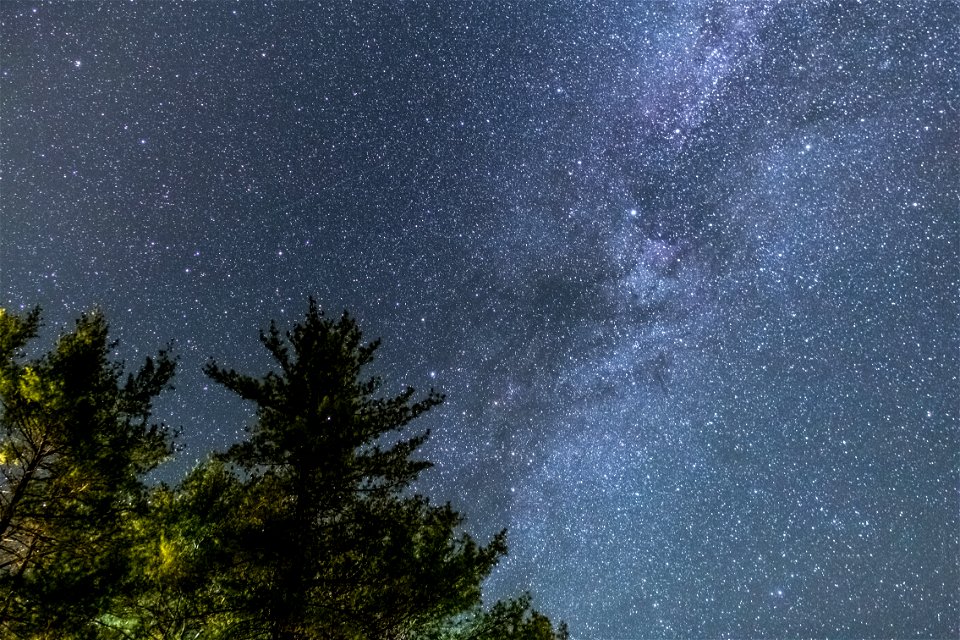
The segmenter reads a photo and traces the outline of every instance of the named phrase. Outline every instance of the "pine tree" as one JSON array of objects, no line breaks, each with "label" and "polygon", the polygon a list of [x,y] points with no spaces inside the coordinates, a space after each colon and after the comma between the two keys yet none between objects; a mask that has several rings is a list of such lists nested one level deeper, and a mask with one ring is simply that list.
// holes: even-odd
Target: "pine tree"
[{"label": "pine tree", "polygon": [[150,423],[151,400],[168,385],[176,365],[166,350],[147,360],[138,372],[122,382],[122,364],[109,361],[108,325],[101,313],[86,314],[78,320],[73,331],[60,337],[54,349],[40,358],[26,359],[23,350],[41,326],[39,309],[20,317],[0,309],[0,530],[0,633],[3,637],[44,638],[94,637],[95,622],[109,597],[118,591],[128,573],[129,558],[121,524],[144,509],[143,475],[170,453],[170,437],[164,426]]},{"label": "pine tree", "polygon": [[307,640],[315,638],[455,640],[563,640],[567,633],[531,608],[528,596],[482,608],[479,584],[506,550],[503,531],[483,546],[461,531],[462,519],[449,505],[436,505],[411,491],[411,484],[430,463],[413,457],[428,433],[405,434],[408,423],[443,401],[434,391],[417,401],[411,388],[394,397],[379,396],[380,379],[362,377],[379,343],[364,343],[355,322],[345,313],[337,322],[326,319],[311,299],[306,319],[284,335],[274,325],[260,337],[277,362],[277,369],[258,379],[208,364],[207,374],[257,405],[257,421],[246,441],[196,467],[175,489],[162,485],[146,488],[141,478],[170,452],[170,436],[162,425],[150,423],[151,400],[170,383],[176,363],[163,350],[122,383],[122,363],[111,362],[107,325],[101,313],[86,314],[45,356],[29,359],[23,353],[40,326],[39,310],[22,316],[0,313],[0,637],[40,639],[159,640]]},{"label": "pine tree", "polygon": [[462,519],[449,505],[436,506],[407,488],[430,463],[412,458],[429,434],[402,435],[409,422],[443,401],[434,391],[416,402],[411,388],[394,397],[379,397],[380,379],[363,377],[379,342],[365,343],[355,321],[345,313],[337,322],[327,319],[311,298],[305,320],[285,335],[274,325],[260,337],[279,368],[257,379],[209,363],[207,375],[257,405],[257,420],[248,440],[233,447],[224,457],[244,477],[245,487],[240,530],[232,532],[235,556],[225,583],[236,618],[235,637],[259,637],[281,640],[324,638],[405,638],[431,623],[467,610],[479,603],[480,583],[506,549],[503,532],[483,547],[468,535],[456,533]]}]

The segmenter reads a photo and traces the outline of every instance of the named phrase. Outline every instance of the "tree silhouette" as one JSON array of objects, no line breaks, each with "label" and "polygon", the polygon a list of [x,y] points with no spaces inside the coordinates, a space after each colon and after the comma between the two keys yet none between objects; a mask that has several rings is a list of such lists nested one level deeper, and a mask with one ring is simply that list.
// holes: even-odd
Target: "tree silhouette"
[{"label": "tree silhouette", "polygon": [[467,534],[455,535],[462,518],[448,505],[435,506],[422,496],[408,494],[407,487],[430,463],[411,457],[429,434],[397,437],[412,420],[443,401],[434,391],[416,402],[411,388],[394,397],[379,397],[380,379],[362,377],[379,343],[364,343],[355,321],[345,312],[337,322],[326,318],[311,298],[305,320],[284,336],[274,324],[261,338],[280,369],[257,379],[209,364],[205,370],[216,381],[257,404],[257,421],[249,438],[222,456],[244,473],[249,526],[238,532],[238,610],[247,613],[251,630],[267,631],[272,639],[335,637],[401,638],[433,621],[449,617],[479,603],[480,582],[506,550],[503,532],[483,547]]},{"label": "tree silhouette", "polygon": [[406,433],[411,422],[443,401],[433,390],[417,401],[409,388],[395,396],[380,396],[381,380],[365,376],[379,342],[365,343],[355,321],[345,313],[336,321],[327,319],[311,298],[305,318],[284,334],[274,325],[260,336],[277,367],[257,378],[208,363],[207,375],[256,405],[258,418],[244,441],[200,464],[176,486],[145,486],[141,478],[171,452],[169,432],[150,420],[152,400],[169,385],[176,364],[165,349],[124,380],[122,363],[111,362],[107,323],[99,312],[83,315],[45,356],[29,359],[24,352],[40,327],[39,310],[21,316],[0,312],[0,637],[32,639],[169,640],[312,640],[316,639],[561,640],[567,631],[531,609],[528,595],[483,608],[480,584],[506,550],[504,531],[484,545],[462,531],[463,518],[448,504],[436,505],[411,490],[411,484],[431,463],[414,457],[429,433]]},{"label": "tree silhouette", "polygon": [[123,523],[143,512],[145,506],[142,476],[170,453],[170,438],[164,426],[149,423],[152,399],[169,384],[176,362],[163,350],[122,383],[122,364],[109,361],[108,325],[100,312],[81,316],[72,332],[61,336],[54,349],[43,357],[27,360],[23,350],[40,328],[39,309],[20,317],[0,310],[0,580],[0,628],[7,637],[89,637],[92,621],[110,596],[121,588],[131,562],[123,532]]}]

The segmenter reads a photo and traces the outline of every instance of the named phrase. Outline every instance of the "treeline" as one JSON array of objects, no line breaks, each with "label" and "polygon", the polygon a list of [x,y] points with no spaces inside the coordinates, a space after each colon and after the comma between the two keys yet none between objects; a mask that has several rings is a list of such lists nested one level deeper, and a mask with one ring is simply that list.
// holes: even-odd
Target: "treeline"
[{"label": "treeline", "polygon": [[245,440],[199,465],[176,487],[145,485],[143,476],[172,454],[173,433],[150,417],[152,401],[171,384],[177,361],[166,348],[129,375],[112,358],[107,322],[101,313],[84,314],[47,354],[31,358],[26,355],[41,323],[39,310],[24,314],[0,313],[0,637],[34,639],[403,639],[554,640],[567,637],[566,629],[531,609],[528,595],[482,607],[479,585],[506,551],[505,532],[482,545],[461,531],[461,517],[448,505],[436,505],[408,488],[429,463],[413,457],[429,434],[407,431],[408,424],[443,400],[434,392],[417,399],[412,388],[392,398],[379,395],[380,380],[365,374],[379,343],[365,341],[350,315],[328,320],[312,299],[304,319],[286,333],[272,325],[260,338],[276,362],[275,370],[255,378],[209,362],[206,375],[257,406],[257,417]]}]

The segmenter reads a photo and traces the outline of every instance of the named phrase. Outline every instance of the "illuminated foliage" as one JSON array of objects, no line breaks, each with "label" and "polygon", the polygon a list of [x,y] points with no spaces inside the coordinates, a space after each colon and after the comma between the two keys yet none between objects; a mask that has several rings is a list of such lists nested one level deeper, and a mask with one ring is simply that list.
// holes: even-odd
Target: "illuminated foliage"
[{"label": "illuminated foliage", "polygon": [[567,635],[531,608],[528,596],[482,609],[479,585],[506,550],[504,531],[482,546],[462,530],[463,518],[448,505],[437,505],[411,491],[411,484],[430,463],[414,456],[429,434],[406,434],[408,424],[443,401],[434,391],[417,401],[409,388],[396,396],[380,396],[380,379],[364,376],[379,343],[366,343],[350,315],[329,321],[311,299],[305,319],[284,335],[274,325],[261,338],[278,368],[256,379],[210,363],[205,370],[213,379],[257,405],[257,421],[243,442],[197,466],[177,487],[145,487],[141,477],[170,453],[170,437],[164,426],[149,422],[152,399],[170,384],[176,362],[164,350],[123,381],[121,363],[111,362],[106,322],[99,312],[86,315],[43,357],[28,359],[23,351],[41,326],[38,310],[22,316],[0,313],[0,636],[25,639],[180,640],[446,639],[473,640],[557,640]]},{"label": "illuminated foliage", "polygon": [[122,380],[122,364],[109,361],[108,326],[100,312],[81,316],[73,331],[61,336],[52,351],[40,358],[26,359],[23,351],[40,327],[39,310],[20,316],[0,310],[0,535],[0,630],[13,637],[88,637],[93,619],[111,596],[122,588],[131,561],[122,524],[144,513],[144,489],[140,478],[169,454],[170,438],[164,426],[148,422],[152,400],[170,381],[176,365],[165,350],[147,360],[137,373]]}]

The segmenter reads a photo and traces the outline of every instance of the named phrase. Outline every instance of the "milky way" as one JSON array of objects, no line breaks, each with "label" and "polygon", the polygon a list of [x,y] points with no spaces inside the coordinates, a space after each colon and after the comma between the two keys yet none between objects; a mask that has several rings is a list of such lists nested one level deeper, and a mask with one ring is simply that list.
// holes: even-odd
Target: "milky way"
[{"label": "milky way", "polygon": [[180,455],[159,474],[173,481],[205,455],[239,438],[252,410],[202,378],[206,357],[253,372],[266,370],[255,332],[273,319],[290,324],[304,311],[308,293],[333,312],[351,308],[370,337],[383,337],[378,369],[391,384],[442,389],[448,402],[423,421],[433,434],[424,454],[436,462],[420,489],[461,509],[479,537],[508,526],[512,551],[485,585],[489,598],[531,590],[539,609],[569,622],[574,637],[613,640],[677,637],[957,637],[960,633],[958,378],[958,205],[960,201],[960,9],[956,3],[558,2],[128,4],[1,3],[0,116],[0,303],[16,309],[42,304],[51,333],[94,304],[106,309],[123,358],[133,361],[174,338],[181,362],[176,391],[157,406],[158,416],[183,429]]}]

